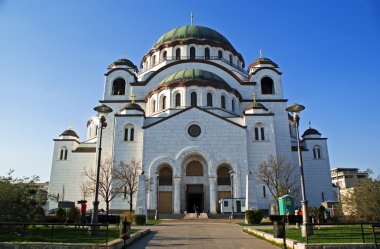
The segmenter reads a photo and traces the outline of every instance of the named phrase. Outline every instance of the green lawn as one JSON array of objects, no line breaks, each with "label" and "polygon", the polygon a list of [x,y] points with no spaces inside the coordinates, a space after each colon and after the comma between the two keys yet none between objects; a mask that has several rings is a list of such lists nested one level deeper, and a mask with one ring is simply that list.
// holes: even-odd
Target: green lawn
[{"label": "green lawn", "polygon": [[[338,225],[336,226],[321,227],[319,230],[316,226],[314,230],[314,235],[309,236],[308,243],[363,243],[362,234],[360,225]],[[286,229],[286,237],[295,240],[306,243],[307,239],[302,237],[301,236],[301,229]],[[372,227],[369,225],[363,225],[364,234],[364,238],[366,243],[373,243],[374,241],[372,233]],[[268,233],[273,234],[273,229],[258,229],[261,231]]]},{"label": "green lawn", "polygon": [[[55,227],[53,231],[51,226],[28,226],[24,231],[21,229],[8,229],[8,231],[0,231],[0,242],[19,242],[23,241],[32,242],[49,242],[72,243],[95,243],[93,244],[105,243],[113,240],[119,238],[119,229],[115,227],[110,227],[108,230],[108,235],[105,228],[101,228],[99,236],[93,237],[89,236],[88,227],[76,227],[78,228],[65,226]],[[132,229],[132,233],[138,230]]]}]

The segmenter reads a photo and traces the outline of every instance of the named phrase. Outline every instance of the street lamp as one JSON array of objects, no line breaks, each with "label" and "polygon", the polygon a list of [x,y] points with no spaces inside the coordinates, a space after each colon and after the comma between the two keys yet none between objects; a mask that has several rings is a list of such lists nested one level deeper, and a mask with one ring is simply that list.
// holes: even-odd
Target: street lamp
[{"label": "street lamp", "polygon": [[155,172],[156,180],[156,203],[155,218],[156,221],[159,220],[158,201],[159,203],[159,172],[157,172],[159,171]]},{"label": "street lamp", "polygon": [[301,231],[302,237],[306,237],[310,233],[308,229],[309,222],[308,207],[308,202],[306,199],[305,186],[303,168],[302,154],[301,149],[299,133],[299,128],[300,112],[304,110],[305,108],[304,106],[296,103],[286,108],[286,111],[291,112],[293,115],[293,127],[295,128],[297,137],[298,158],[299,162],[300,171],[301,183],[302,199],[301,203],[302,207],[303,219],[303,223],[301,227]]},{"label": "street lamp", "polygon": [[107,114],[113,111],[111,108],[106,105],[102,104],[102,105],[95,107],[94,110],[98,112],[98,116],[99,118],[100,124],[98,128],[99,129],[98,134],[99,135],[98,140],[98,154],[97,163],[96,180],[95,193],[93,205],[93,210],[91,226],[90,231],[91,235],[94,236],[98,235],[99,231],[98,222],[98,209],[99,203],[98,199],[99,185],[99,178],[101,162],[101,153],[102,149],[101,145],[102,139],[102,130],[107,127],[106,118]]},{"label": "street lamp", "polygon": [[232,208],[231,217],[229,218],[234,219],[234,190],[233,175],[235,172],[232,170],[229,171],[229,172],[231,179],[231,188],[232,204]]}]

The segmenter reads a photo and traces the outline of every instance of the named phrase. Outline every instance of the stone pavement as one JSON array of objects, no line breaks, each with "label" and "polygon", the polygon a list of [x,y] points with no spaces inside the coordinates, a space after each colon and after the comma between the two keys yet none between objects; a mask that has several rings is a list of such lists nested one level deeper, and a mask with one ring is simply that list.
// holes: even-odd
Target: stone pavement
[{"label": "stone pavement", "polygon": [[277,249],[279,248],[267,242],[242,232],[242,226],[231,223],[215,222],[200,222],[194,221],[188,222],[176,220],[178,221],[164,221],[157,225],[148,227],[153,231],[145,237],[134,243],[129,248],[139,249],[142,248],[147,248],[151,249],[156,248],[189,248],[193,249],[204,248],[209,248],[213,249],[222,248],[231,248],[235,249],[246,248],[271,249]]}]

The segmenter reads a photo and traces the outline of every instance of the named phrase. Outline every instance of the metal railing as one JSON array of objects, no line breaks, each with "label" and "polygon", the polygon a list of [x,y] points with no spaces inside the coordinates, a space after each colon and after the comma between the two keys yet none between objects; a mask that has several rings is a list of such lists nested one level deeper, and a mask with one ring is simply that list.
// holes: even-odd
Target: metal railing
[{"label": "metal railing", "polygon": [[[97,224],[99,225],[86,224],[53,223],[28,223],[6,222],[0,222],[0,242],[38,242],[61,243],[77,243],[107,244],[109,235],[109,224]],[[99,228],[99,232],[97,236],[90,236],[89,229],[94,226]]]},{"label": "metal railing", "polygon": [[150,65],[146,69],[145,66],[142,70],[142,72],[144,72],[148,71],[154,67],[166,61],[170,62],[175,61],[183,60],[196,61],[204,61],[211,60],[209,61],[217,60],[221,61],[244,73],[247,74],[247,73],[248,72],[238,65],[234,64],[234,63],[227,60],[222,57],[214,56],[179,56],[181,57],[175,56],[168,57],[164,57]]},{"label": "metal railing", "polygon": [[306,243],[336,243],[376,243],[376,239],[379,240],[379,224],[371,223],[314,223],[312,224],[308,224],[309,228],[307,229],[313,232],[306,237]]}]

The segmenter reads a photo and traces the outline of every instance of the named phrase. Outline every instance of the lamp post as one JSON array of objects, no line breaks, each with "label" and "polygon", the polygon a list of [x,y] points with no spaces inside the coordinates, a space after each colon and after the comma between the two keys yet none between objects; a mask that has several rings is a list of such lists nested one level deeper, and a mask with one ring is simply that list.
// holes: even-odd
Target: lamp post
[{"label": "lamp post", "polygon": [[155,172],[156,180],[156,203],[155,218],[156,221],[159,220],[159,213],[158,209],[159,197],[159,172],[157,172],[159,171]]},{"label": "lamp post", "polygon": [[304,110],[305,108],[304,106],[296,103],[286,108],[286,111],[291,112],[293,115],[293,127],[295,128],[297,137],[298,158],[299,162],[300,173],[301,181],[302,201],[301,201],[303,217],[303,223],[301,227],[301,231],[302,237],[306,237],[309,233],[308,225],[309,225],[308,205],[308,201],[306,199],[305,186],[303,168],[303,164],[301,148],[300,141],[299,132],[299,128],[300,112]]},{"label": "lamp post", "polygon": [[96,180],[95,193],[93,205],[93,211],[91,224],[90,231],[91,235],[94,236],[98,235],[99,231],[98,222],[98,209],[99,203],[98,199],[99,187],[99,178],[101,162],[101,153],[102,149],[101,145],[102,139],[102,130],[107,127],[106,118],[107,114],[113,111],[111,108],[106,105],[102,104],[102,105],[95,107],[94,110],[98,112],[98,116],[99,118],[100,124],[98,128],[99,129],[98,134],[99,135],[98,140],[98,154],[97,163]]},{"label": "lamp post", "polygon": [[232,208],[231,217],[229,218],[234,219],[234,189],[233,174],[236,173],[232,170],[230,170],[229,173],[230,173],[231,181],[231,188],[232,204]]}]

